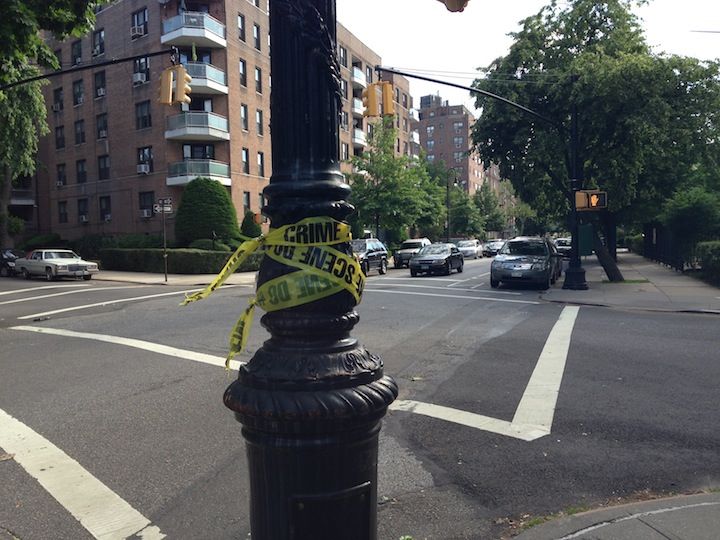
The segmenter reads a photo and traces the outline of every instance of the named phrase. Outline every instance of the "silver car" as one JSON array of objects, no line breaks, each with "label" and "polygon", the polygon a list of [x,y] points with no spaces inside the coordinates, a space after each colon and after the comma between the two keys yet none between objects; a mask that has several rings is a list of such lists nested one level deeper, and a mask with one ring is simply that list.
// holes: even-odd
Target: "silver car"
[{"label": "silver car", "polygon": [[469,239],[467,240],[461,240],[457,242],[457,246],[459,250],[462,254],[464,258],[470,258],[475,259],[479,258],[483,256],[482,251],[483,247],[479,241],[475,239]]},{"label": "silver car", "polygon": [[548,289],[556,280],[561,273],[560,255],[556,250],[552,242],[545,238],[535,237],[518,237],[506,242],[500,250],[491,265],[490,286],[495,289],[502,283],[530,283],[539,285],[543,289]]}]

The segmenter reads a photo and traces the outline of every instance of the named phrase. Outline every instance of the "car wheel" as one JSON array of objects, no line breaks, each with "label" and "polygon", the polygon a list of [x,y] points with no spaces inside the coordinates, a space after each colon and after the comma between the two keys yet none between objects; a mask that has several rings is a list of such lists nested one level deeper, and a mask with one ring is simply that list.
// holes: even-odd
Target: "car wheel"
[{"label": "car wheel", "polygon": [[410,273],[411,277],[416,277],[417,275],[417,271],[412,269],[411,268]]},{"label": "car wheel", "polygon": [[29,271],[26,269],[24,269],[22,270],[23,276],[26,280],[30,280],[31,279],[31,275]]},{"label": "car wheel", "polygon": [[370,265],[369,261],[365,261],[365,262],[363,265],[363,271],[366,276],[368,276],[370,271]]},{"label": "car wheel", "polygon": [[458,274],[463,272],[464,262],[465,261],[460,261],[460,263],[457,269]]},{"label": "car wheel", "polygon": [[0,277],[8,277],[10,276],[10,272],[8,267],[3,266],[1,267],[0,268]]},{"label": "car wheel", "polygon": [[450,275],[451,271],[451,262],[448,260],[445,265],[443,272],[444,275]]},{"label": "car wheel", "polygon": [[399,269],[403,267],[403,264],[400,262],[394,262],[394,267],[395,269]]},{"label": "car wheel", "polygon": [[91,280],[92,276],[91,274],[87,274],[89,275],[85,275],[84,274],[83,279],[87,281]]},{"label": "car wheel", "polygon": [[551,277],[549,273],[548,275],[545,279],[540,285],[541,290],[547,290],[550,288],[551,284]]},{"label": "car wheel", "polygon": [[500,283],[499,280],[496,280],[491,277],[490,282],[490,284],[491,288],[495,289],[498,288]]},{"label": "car wheel", "polygon": [[386,274],[387,270],[387,260],[382,258],[379,269],[379,273],[382,275]]},{"label": "car wheel", "polygon": [[45,273],[45,277],[47,281],[52,281],[56,278],[55,277],[51,268],[46,268]]}]

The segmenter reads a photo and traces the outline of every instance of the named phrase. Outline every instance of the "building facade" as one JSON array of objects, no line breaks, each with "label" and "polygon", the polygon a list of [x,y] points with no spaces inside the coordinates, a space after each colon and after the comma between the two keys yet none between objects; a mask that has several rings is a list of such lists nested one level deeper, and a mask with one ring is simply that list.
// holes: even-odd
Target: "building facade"
[{"label": "building facade", "polygon": [[[82,37],[58,42],[47,39],[64,68],[93,65],[109,59],[136,57],[133,61],[108,65],[53,77],[44,89],[50,134],[40,142],[36,180],[37,231],[57,233],[69,241],[85,235],[160,234],[162,218],[154,210],[159,198],[171,198],[175,208],[182,198],[183,187],[199,175],[211,178],[226,186],[241,220],[246,209],[259,213],[264,203],[262,192],[271,175],[270,110],[270,56],[268,0],[114,0],[99,9],[94,30]],[[345,160],[366,150],[368,133],[373,123],[362,117],[361,91],[378,76],[373,70],[382,60],[342,26],[338,25],[338,58],[341,64],[343,108],[340,120],[341,160]],[[191,104],[167,106],[158,103],[160,73],[174,62],[183,64],[192,78]],[[410,109],[412,105],[407,79],[396,78],[398,153],[411,153]],[[168,52],[174,47],[179,52],[175,59]],[[172,214],[166,215],[172,232]],[[145,56],[164,51],[169,54]]]}]

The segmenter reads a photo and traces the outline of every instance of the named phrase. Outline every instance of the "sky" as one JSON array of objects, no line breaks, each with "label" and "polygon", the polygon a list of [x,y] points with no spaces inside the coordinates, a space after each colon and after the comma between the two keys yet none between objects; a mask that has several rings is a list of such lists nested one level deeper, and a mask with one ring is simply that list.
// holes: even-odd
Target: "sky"
[{"label": "sky", "polygon": [[[506,54],[513,39],[506,34],[519,30],[519,21],[538,12],[549,0],[471,0],[463,13],[451,13],[439,0],[337,0],[337,20],[380,56],[384,66],[413,72],[469,87],[478,74],[477,68],[487,66],[495,59]],[[707,59],[720,58],[720,0],[652,0],[648,5],[634,10],[641,18],[647,41],[655,51]],[[438,93],[452,104],[462,103],[474,111],[473,100],[466,91],[432,83],[410,79],[410,90],[417,108],[420,96]]]}]

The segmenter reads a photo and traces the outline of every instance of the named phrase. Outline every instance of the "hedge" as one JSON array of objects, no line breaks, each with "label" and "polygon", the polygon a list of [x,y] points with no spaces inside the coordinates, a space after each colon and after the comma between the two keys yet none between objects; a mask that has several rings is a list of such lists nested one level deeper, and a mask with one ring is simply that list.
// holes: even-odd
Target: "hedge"
[{"label": "hedge", "polygon": [[644,247],[644,238],[642,234],[638,234],[636,235],[629,235],[625,236],[625,243],[627,248],[631,251],[639,255],[643,255]]},{"label": "hedge", "polygon": [[696,247],[696,255],[703,271],[710,279],[716,280],[720,280],[720,241],[708,241],[698,243]]},{"label": "hedge", "polygon": [[[159,273],[164,272],[163,255],[163,249],[128,249],[110,248],[100,250],[101,269],[106,270],[129,271]],[[176,274],[207,274],[218,273],[227,261],[230,255],[228,252],[193,249],[168,249],[168,272]],[[263,255],[260,251],[251,255],[248,259],[242,263],[237,271],[241,272],[254,271],[258,270]]]}]

